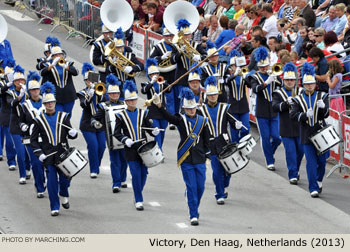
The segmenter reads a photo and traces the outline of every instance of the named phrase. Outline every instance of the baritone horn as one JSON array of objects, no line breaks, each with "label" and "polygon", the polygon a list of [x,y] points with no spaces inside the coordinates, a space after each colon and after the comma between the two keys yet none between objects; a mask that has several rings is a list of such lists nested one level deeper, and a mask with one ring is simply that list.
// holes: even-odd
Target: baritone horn
[{"label": "baritone horn", "polygon": [[95,87],[95,93],[100,96],[101,96],[106,93],[106,87],[104,83],[100,82],[96,84]]}]

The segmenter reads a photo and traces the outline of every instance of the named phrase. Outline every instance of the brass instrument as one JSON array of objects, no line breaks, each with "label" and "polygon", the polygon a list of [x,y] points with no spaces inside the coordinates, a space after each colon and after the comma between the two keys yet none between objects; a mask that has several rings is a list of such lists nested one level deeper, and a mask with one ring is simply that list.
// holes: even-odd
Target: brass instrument
[{"label": "brass instrument", "polygon": [[162,76],[158,76],[157,81],[159,83],[163,83],[164,81],[164,77]]},{"label": "brass instrument", "polygon": [[66,64],[66,60],[65,59],[61,57],[58,62],[58,65],[63,66]]},{"label": "brass instrument", "polygon": [[275,63],[272,67],[271,72],[272,70],[271,74],[275,76],[280,76],[283,72],[283,67],[281,63]]},{"label": "brass instrument", "polygon": [[[108,56],[108,59],[111,64],[118,69],[126,74],[127,76],[131,77],[135,77],[136,73],[125,73],[123,69],[127,66],[134,66],[135,64],[121,53],[121,52],[118,51],[115,45],[115,43],[111,38],[111,41],[106,45],[105,50],[105,56]],[[116,58],[116,61],[113,60],[113,58]]]},{"label": "brass instrument", "polygon": [[158,67],[163,68],[167,67],[171,65],[170,59],[172,54],[172,52],[170,52],[169,56],[165,59],[161,61],[158,65]]},{"label": "brass instrument", "polygon": [[0,75],[4,74],[4,70],[1,66],[0,69]]},{"label": "brass instrument", "polygon": [[244,67],[240,69],[239,75],[243,77],[244,79],[246,76],[249,72],[249,71],[248,67]]},{"label": "brass instrument", "polygon": [[194,48],[192,46],[184,37],[184,32],[182,31],[180,31],[174,38],[172,42],[177,45],[177,46],[180,52],[183,46],[185,46],[185,50],[182,51],[182,52],[188,59],[192,60],[193,56],[197,54],[198,55],[200,55],[200,53]]},{"label": "brass instrument", "polygon": [[96,84],[94,88],[95,89],[95,93],[100,96],[101,96],[106,93],[106,87],[104,83],[100,82]]}]

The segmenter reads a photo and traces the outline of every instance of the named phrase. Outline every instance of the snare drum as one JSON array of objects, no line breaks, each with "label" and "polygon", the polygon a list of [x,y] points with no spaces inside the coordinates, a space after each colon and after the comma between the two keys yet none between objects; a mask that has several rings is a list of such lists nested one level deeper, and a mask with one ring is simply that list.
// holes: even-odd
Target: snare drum
[{"label": "snare drum", "polygon": [[60,161],[56,163],[56,167],[64,174],[64,176],[70,179],[79,173],[88,163],[88,162],[84,156],[80,153],[80,151],[73,147],[71,148],[60,155],[59,158]]},{"label": "snare drum", "polygon": [[218,156],[218,159],[227,173],[232,174],[233,174],[245,168],[249,161],[249,158],[241,154],[240,152],[234,143],[231,143],[224,147],[224,148],[220,153]]},{"label": "snare drum", "polygon": [[239,143],[237,147],[237,148],[241,153],[243,156],[247,156],[252,152],[252,148],[248,142],[241,142],[243,143]]},{"label": "snare drum", "polygon": [[328,150],[336,145],[341,142],[341,141],[337,133],[332,125],[328,125],[328,126],[323,128],[319,130],[309,138],[312,143],[315,147],[317,149],[318,155],[320,155],[328,151]]},{"label": "snare drum", "polygon": [[142,159],[145,165],[145,166],[149,168],[157,165],[162,162],[162,161],[164,158],[163,154],[156,141],[151,141],[141,145],[138,149],[138,153]]},{"label": "snare drum", "polygon": [[124,145],[120,142],[113,136],[115,128],[116,114],[117,113],[126,108],[126,106],[124,105],[115,105],[117,106],[106,107],[105,114],[106,124],[106,133],[107,145],[110,150],[114,150],[123,149]]},{"label": "snare drum", "polygon": [[250,134],[247,135],[240,139],[239,143],[248,142],[248,143],[251,147],[252,148],[256,145],[256,141],[252,135]]}]

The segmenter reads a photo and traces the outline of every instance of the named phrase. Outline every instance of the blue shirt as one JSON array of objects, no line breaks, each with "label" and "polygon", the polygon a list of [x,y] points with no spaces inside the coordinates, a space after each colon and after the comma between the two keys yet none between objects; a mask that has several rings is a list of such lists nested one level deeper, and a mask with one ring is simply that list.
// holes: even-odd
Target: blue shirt
[{"label": "blue shirt", "polygon": [[335,19],[331,20],[330,19],[328,15],[327,17],[323,18],[321,22],[321,27],[325,29],[326,32],[333,30],[335,26],[339,19],[337,16]]},{"label": "blue shirt", "polygon": [[334,31],[337,35],[338,36],[342,33],[347,23],[347,18],[345,14],[337,21],[337,22],[334,28]]},{"label": "blue shirt", "polygon": [[[229,29],[227,30],[223,30],[219,35],[216,41],[215,42],[215,46],[217,49],[219,48],[227,42],[231,40],[232,40],[233,37],[235,37],[235,33],[234,30]],[[219,52],[219,55],[226,55],[226,53],[222,48]]]}]

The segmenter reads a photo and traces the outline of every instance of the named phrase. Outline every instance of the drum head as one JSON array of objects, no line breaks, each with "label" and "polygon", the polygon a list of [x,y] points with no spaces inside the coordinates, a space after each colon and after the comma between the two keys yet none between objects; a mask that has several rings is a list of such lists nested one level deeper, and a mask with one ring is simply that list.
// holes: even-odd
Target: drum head
[{"label": "drum head", "polygon": [[245,146],[249,143],[247,142],[241,142],[243,143],[239,143],[237,147],[238,150],[243,149],[245,147],[247,147]]},{"label": "drum head", "polygon": [[142,145],[138,148],[138,153],[143,153],[148,151],[154,148],[155,145],[157,144],[156,141],[151,141],[149,142],[148,142]]},{"label": "drum head", "polygon": [[76,148],[72,147],[70,148],[64,152],[59,155],[59,161],[56,163],[60,163],[60,162],[65,160],[75,149]]},{"label": "drum head", "polygon": [[239,143],[246,142],[247,141],[252,137],[251,134],[249,134],[245,136],[239,140]]},{"label": "drum head", "polygon": [[226,145],[220,153],[219,155],[219,159],[223,159],[229,156],[237,150],[236,144],[235,143],[231,143],[227,145]]}]

